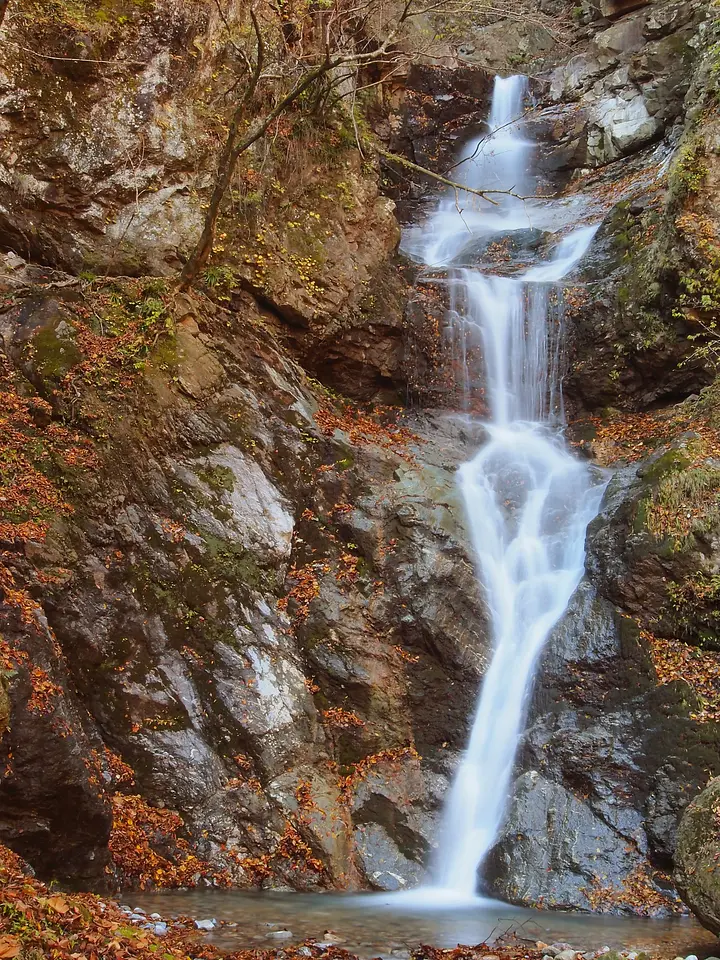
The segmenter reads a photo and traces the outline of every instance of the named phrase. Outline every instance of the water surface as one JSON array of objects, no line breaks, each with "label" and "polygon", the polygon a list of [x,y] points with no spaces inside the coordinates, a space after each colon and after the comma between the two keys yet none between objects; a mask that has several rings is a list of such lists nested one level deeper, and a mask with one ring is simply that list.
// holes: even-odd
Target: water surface
[{"label": "water surface", "polygon": [[[341,946],[362,957],[402,958],[413,948],[425,944],[444,947],[491,942],[510,931],[534,944],[537,939],[547,942],[565,941],[582,950],[596,950],[605,947],[641,950],[666,958],[693,953],[703,958],[717,950],[717,939],[691,918],[677,918],[661,920],[529,910],[481,899],[464,906],[403,906],[402,897],[379,894],[346,894],[253,893],[238,891],[201,890],[126,894],[123,902],[168,916],[188,916],[223,920],[238,926],[224,927],[212,937],[212,942],[225,949],[274,948],[312,938],[322,942],[328,929],[342,939]],[[284,930],[292,931],[292,939],[277,939],[272,934]]]}]

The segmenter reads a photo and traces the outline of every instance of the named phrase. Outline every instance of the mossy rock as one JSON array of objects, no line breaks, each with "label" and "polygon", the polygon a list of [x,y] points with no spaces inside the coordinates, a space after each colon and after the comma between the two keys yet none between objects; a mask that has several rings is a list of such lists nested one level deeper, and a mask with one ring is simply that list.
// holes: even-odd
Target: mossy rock
[{"label": "mossy rock", "polygon": [[228,467],[220,465],[209,465],[198,470],[197,475],[207,486],[217,493],[232,492],[235,486],[235,476],[232,470]]},{"label": "mossy rock", "polygon": [[642,472],[643,479],[652,484],[656,484],[669,473],[687,468],[692,462],[687,450],[680,448],[673,448],[660,455],[657,459],[653,460]]},{"label": "mossy rock", "polygon": [[696,440],[690,440],[686,447],[669,449],[643,470],[642,476],[650,488],[647,495],[637,503],[633,528],[636,533],[649,532],[657,542],[666,544],[671,552],[693,550],[697,545],[697,539],[720,527],[720,466],[713,462],[697,463],[695,455],[699,453]]},{"label": "mossy rock", "polygon": [[82,355],[73,337],[74,330],[65,320],[61,320],[57,323],[39,330],[32,339],[32,364],[37,374],[43,381],[52,385],[58,385],[76,365],[82,361]]},{"label": "mossy rock", "polygon": [[681,896],[702,923],[716,934],[720,934],[720,778],[715,778],[685,810],[678,829],[674,878]]}]

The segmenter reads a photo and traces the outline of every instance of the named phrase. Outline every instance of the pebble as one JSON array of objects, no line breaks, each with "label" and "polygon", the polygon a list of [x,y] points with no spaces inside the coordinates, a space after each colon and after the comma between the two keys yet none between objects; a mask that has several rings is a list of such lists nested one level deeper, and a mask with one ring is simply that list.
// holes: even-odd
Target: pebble
[{"label": "pebble", "polygon": [[297,949],[297,953],[303,956],[308,957],[312,957],[312,951],[308,946],[303,946]]},{"label": "pebble", "polygon": [[150,919],[157,921],[161,921],[162,920],[162,916],[160,914],[156,913],[151,913],[150,915]]},{"label": "pebble", "polygon": [[575,960],[578,952],[570,948],[564,948],[555,954],[555,960]]},{"label": "pebble", "polygon": [[137,923],[146,922],[146,915],[134,912],[129,915],[129,920],[132,922]]},{"label": "pebble", "polygon": [[168,926],[166,922],[161,921],[157,922],[153,925],[153,932],[158,936],[162,936],[166,935],[168,930]]},{"label": "pebble", "polygon": [[145,912],[142,908],[136,907],[133,909],[133,913],[138,914],[145,916],[146,914],[146,910]]},{"label": "pebble", "polygon": [[204,919],[202,920],[195,920],[194,923],[196,928],[203,931],[212,931],[217,925],[217,920],[213,919]]},{"label": "pebble", "polygon": [[345,942],[343,937],[339,936],[338,934],[331,930],[326,930],[323,934],[323,944],[331,945]]},{"label": "pebble", "polygon": [[290,930],[278,930],[272,932],[268,934],[268,937],[273,939],[282,940],[290,939],[294,936]]}]

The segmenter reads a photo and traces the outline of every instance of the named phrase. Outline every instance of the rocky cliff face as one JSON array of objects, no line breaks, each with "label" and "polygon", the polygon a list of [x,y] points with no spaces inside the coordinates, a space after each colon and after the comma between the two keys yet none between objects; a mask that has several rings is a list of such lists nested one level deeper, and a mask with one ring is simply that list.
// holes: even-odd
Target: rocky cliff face
[{"label": "rocky cliff face", "polygon": [[[20,52],[3,74],[4,143],[0,233],[4,247],[2,320],[6,523],[3,538],[3,774],[0,786],[0,834],[44,875],[75,883],[218,883],[397,887],[420,875],[453,751],[459,751],[484,659],[483,615],[452,476],[470,441],[452,419],[425,415],[407,422],[397,409],[362,413],[308,376],[308,368],[355,397],[395,397],[402,380],[404,279],[390,259],[399,238],[391,200],[380,197],[376,169],[363,160],[341,115],[306,132],[278,127],[270,149],[248,158],[224,219],[203,294],[177,299],[168,282],[197,235],[209,186],[234,49],[215,6],[156,3],[107,12],[102,5],[15,9],[5,25],[7,43]],[[231,7],[230,22],[240,29],[244,11]]]},{"label": "rocky cliff face", "polygon": [[[282,353],[248,296],[243,314],[221,310],[207,301],[182,300],[170,335],[162,333],[139,374],[84,382],[82,358],[69,372],[80,393],[71,422],[89,441],[93,460],[74,467],[70,450],[58,453],[65,514],[7,558],[7,572],[28,592],[5,603],[5,655],[18,672],[10,686],[11,726],[2,743],[8,763],[2,785],[3,837],[43,871],[67,879],[105,870],[110,822],[122,815],[125,794],[107,795],[116,785],[141,798],[140,822],[154,808],[180,811],[199,855],[217,875],[245,883],[268,877],[297,885],[402,884],[427,851],[433,814],[442,795],[448,750],[459,748],[482,663],[483,617],[451,475],[468,442],[450,420],[426,416],[406,426],[337,405]],[[3,330],[10,355],[22,354],[27,377],[52,396],[48,375],[60,358],[83,357],[82,295],[60,301],[43,297],[6,312]],[[16,425],[24,432],[37,430],[32,412]]]},{"label": "rocky cliff face", "polygon": [[[488,653],[485,617],[454,481],[454,469],[483,439],[446,409],[438,303],[417,292],[406,314],[412,270],[394,257],[399,231],[392,200],[380,193],[380,170],[357,150],[353,128],[337,114],[309,129],[279,126],[274,139],[242,164],[202,289],[178,297],[171,279],[196,238],[211,181],[234,52],[216,7],[162,1],[100,16],[105,5],[18,5],[3,29],[14,51],[0,75],[3,143],[0,171],[2,463],[0,698],[0,837],[45,876],[76,884],[216,884],[395,889],[418,881],[434,840],[438,812],[466,732]],[[660,459],[620,470],[590,536],[588,576],[549,646],[532,706],[507,823],[490,860],[492,890],[515,901],[601,909],[668,909],[658,872],[672,868],[679,813],[717,762],[717,730],[687,684],[658,685],[656,644],[713,637],[717,530],[714,430],[706,396],[686,412],[653,422],[657,449],[702,423]],[[533,39],[547,69],[535,80],[533,123],[549,188],[590,187],[608,215],[591,264],[572,289],[568,395],[577,412],[595,417],[576,427],[576,443],[602,463],[639,458],[631,437],[596,418],[607,404],[638,410],[697,391],[711,378],[706,357],[678,367],[695,349],[687,337],[709,292],[683,283],[689,265],[707,285],[706,224],[714,226],[715,128],[698,122],[712,92],[711,29],[704,4],[668,0],[603,23],[586,9],[586,41],[568,63]],[[482,66],[455,66],[415,67],[395,101],[369,113],[391,148],[430,166],[448,162],[461,132],[484,117],[492,78]],[[394,172],[392,190],[404,215],[421,216],[429,191]],[[690,523],[672,527],[672,508],[701,489],[704,508]],[[397,403],[409,387],[442,409],[360,406],[358,401]],[[231,24],[242,27],[243,10],[230,4]]]}]

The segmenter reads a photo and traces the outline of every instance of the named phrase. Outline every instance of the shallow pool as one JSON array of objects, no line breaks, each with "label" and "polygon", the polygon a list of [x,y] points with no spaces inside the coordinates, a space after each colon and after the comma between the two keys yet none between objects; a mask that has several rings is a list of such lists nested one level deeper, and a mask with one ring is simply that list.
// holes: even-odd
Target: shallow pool
[{"label": "shallow pool", "polygon": [[580,950],[596,950],[605,947],[650,951],[654,956],[673,957],[692,953],[704,958],[718,951],[718,940],[691,918],[651,919],[530,910],[513,907],[496,901],[477,900],[464,905],[420,904],[396,895],[374,894],[312,894],[207,890],[124,894],[123,903],[165,916],[189,916],[197,919],[216,918],[236,926],[224,926],[210,937],[220,947],[234,949],[279,947],[311,938],[322,941],[331,930],[340,945],[364,958],[380,956],[402,958],[410,950],[424,943],[447,947],[491,942],[507,933],[532,941],[565,941]]}]

